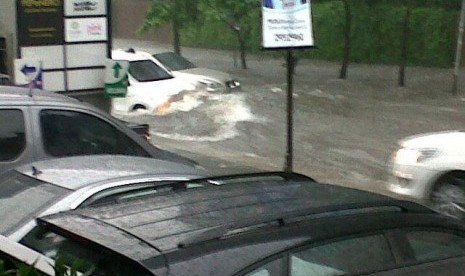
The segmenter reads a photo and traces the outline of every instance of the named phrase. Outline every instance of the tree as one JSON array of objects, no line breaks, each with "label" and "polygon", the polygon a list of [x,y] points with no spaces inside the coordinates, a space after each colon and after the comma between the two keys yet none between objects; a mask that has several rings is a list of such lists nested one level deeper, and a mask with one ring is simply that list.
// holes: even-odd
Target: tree
[{"label": "tree", "polygon": [[253,0],[201,0],[200,3],[199,8],[208,20],[220,21],[224,22],[235,35],[237,39],[240,53],[241,65],[243,69],[247,69],[246,56],[246,39],[251,29],[251,25],[246,21],[251,18],[259,18],[261,1]]},{"label": "tree", "polygon": [[173,48],[176,53],[180,54],[181,50],[180,46],[181,42],[180,31],[185,24],[196,20],[198,12],[197,8],[198,4],[198,0],[191,0],[187,1],[183,0],[153,0],[147,14],[145,20],[139,30],[141,33],[150,29],[159,27],[167,23],[171,23],[172,27],[173,44]]},{"label": "tree", "polygon": [[401,55],[399,65],[399,72],[398,85],[402,87],[406,86],[405,85],[405,70],[407,62],[408,56],[408,52],[409,30],[409,26],[411,11],[411,6],[408,0],[406,0],[405,7],[405,12],[403,22],[403,27],[401,43]]},{"label": "tree", "polygon": [[344,42],[343,59],[339,77],[341,79],[346,79],[347,75],[347,72],[350,60],[351,44],[351,32],[352,20],[352,16],[349,3],[349,0],[342,0],[344,6],[345,16],[344,37]]},{"label": "tree", "polygon": [[464,27],[465,23],[465,0],[462,1],[461,9],[458,32],[457,44],[456,55],[454,65],[453,81],[452,90],[452,94],[455,95],[457,94],[457,87],[459,68],[461,60],[461,55],[463,48],[462,44],[463,40]]}]

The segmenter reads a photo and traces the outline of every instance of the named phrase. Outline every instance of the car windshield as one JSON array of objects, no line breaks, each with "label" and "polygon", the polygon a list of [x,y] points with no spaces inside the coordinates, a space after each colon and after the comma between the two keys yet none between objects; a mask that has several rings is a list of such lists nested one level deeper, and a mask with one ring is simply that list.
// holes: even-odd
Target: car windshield
[{"label": "car windshield", "polygon": [[56,186],[22,174],[13,170],[2,175],[0,182],[0,233],[6,236],[13,233],[17,228],[30,221],[62,197],[69,193],[69,190]]},{"label": "car windshield", "polygon": [[172,78],[172,76],[162,68],[150,60],[142,60],[138,61],[134,61],[130,62],[129,71],[132,77],[134,77],[137,81],[142,82],[146,82],[163,80]]},{"label": "car windshield", "polygon": [[177,71],[189,69],[197,67],[194,64],[185,58],[173,52],[166,52],[164,53],[156,54],[153,56],[169,69],[173,71]]}]

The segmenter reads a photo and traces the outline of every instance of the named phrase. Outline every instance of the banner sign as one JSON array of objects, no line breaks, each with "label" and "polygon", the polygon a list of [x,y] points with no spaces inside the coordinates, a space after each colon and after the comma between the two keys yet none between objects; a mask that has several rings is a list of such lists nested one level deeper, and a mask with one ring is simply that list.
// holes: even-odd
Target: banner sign
[{"label": "banner sign", "polygon": [[43,73],[42,62],[37,60],[16,59],[14,64],[15,66],[15,85],[18,86],[34,89],[43,89]]},{"label": "banner sign", "polygon": [[30,46],[53,45],[58,45],[63,44],[63,0],[17,0],[17,14],[18,40],[19,46]]},{"label": "banner sign", "polygon": [[94,15],[92,16],[101,15],[106,15],[107,11],[106,0],[67,0],[65,3],[65,16],[85,16]]},{"label": "banner sign", "polygon": [[98,17],[94,18],[81,18],[65,19],[65,42],[76,42],[99,41],[107,41],[107,19],[102,17]]},{"label": "banner sign", "polygon": [[311,0],[262,0],[262,15],[263,20],[262,25],[262,34],[263,40],[261,45],[265,48],[286,48],[309,47],[314,46],[313,29],[311,15]]}]

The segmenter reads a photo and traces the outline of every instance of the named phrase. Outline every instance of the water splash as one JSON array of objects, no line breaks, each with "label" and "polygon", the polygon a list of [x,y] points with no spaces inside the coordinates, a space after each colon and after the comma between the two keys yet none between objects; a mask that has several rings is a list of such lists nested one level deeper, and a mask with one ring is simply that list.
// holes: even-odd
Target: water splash
[{"label": "water splash", "polygon": [[[153,132],[153,135],[174,140],[187,141],[212,142],[217,142],[236,137],[239,133],[236,126],[241,122],[256,122],[260,121],[251,111],[249,106],[245,102],[245,94],[203,94],[204,99],[200,105],[196,105],[195,108],[200,107],[202,108],[202,113],[208,114],[213,120],[216,131],[208,135],[197,136],[174,133]],[[192,98],[186,98],[185,100],[192,102]],[[176,109],[177,105],[173,105],[172,108]],[[182,104],[177,106],[183,106]]]}]

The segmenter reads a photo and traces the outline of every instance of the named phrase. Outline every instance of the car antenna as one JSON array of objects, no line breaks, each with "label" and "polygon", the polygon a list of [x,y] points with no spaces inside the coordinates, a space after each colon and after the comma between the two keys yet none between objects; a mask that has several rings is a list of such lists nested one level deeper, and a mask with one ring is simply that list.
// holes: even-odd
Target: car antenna
[{"label": "car antenna", "polygon": [[37,175],[42,174],[42,171],[41,171],[34,166],[32,166],[32,175],[35,176],[39,176]]}]

